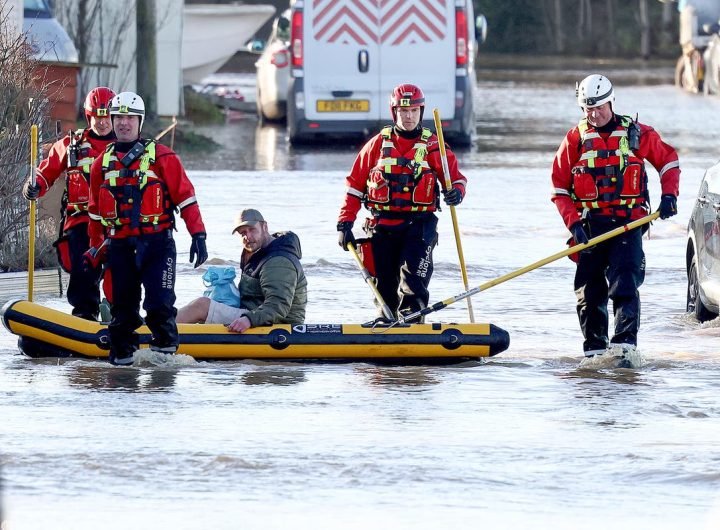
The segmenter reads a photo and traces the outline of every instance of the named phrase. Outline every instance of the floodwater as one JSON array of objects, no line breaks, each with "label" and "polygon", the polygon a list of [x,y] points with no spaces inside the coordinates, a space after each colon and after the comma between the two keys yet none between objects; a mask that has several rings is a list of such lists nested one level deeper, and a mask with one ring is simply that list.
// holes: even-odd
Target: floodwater
[{"label": "floodwater", "polygon": [[[649,271],[642,290],[641,369],[580,368],[582,339],[576,319],[572,288],[573,264],[565,258],[474,296],[476,317],[510,331],[510,349],[487,362],[447,367],[378,367],[362,363],[337,365],[248,362],[182,363],[167,367],[116,368],[86,360],[28,360],[17,353],[14,337],[0,330],[0,455],[5,523],[12,529],[280,529],[427,529],[481,527],[496,529],[720,529],[720,322],[701,324],[684,313],[686,284],[684,261],[686,223],[704,170],[718,159],[720,100],[687,94],[667,85],[617,87],[617,109],[656,127],[679,150],[683,172],[678,217],[654,224],[645,243]],[[216,136],[226,147],[209,156],[185,158],[205,215],[212,263],[238,263],[238,243],[230,233],[233,214],[244,207],[260,207],[274,230],[294,230],[301,237],[310,292],[308,322],[361,322],[373,317],[371,294],[351,260],[336,244],[335,221],[354,147],[290,149],[281,127],[258,127],[251,117],[221,127],[198,129]],[[479,118],[475,147],[457,154],[469,182],[467,199],[457,210],[472,287],[560,251],[568,235],[550,199],[549,166],[563,133],[579,119],[572,86],[526,80],[481,82],[477,95]],[[442,212],[431,300],[438,301],[463,291],[449,213]],[[202,293],[201,273],[187,264],[190,237],[180,231],[178,297],[181,304]],[[429,321],[467,321],[464,300],[430,316]],[[660,201],[656,173],[650,171],[653,203]],[[44,303],[66,309],[64,300],[47,299]]]}]

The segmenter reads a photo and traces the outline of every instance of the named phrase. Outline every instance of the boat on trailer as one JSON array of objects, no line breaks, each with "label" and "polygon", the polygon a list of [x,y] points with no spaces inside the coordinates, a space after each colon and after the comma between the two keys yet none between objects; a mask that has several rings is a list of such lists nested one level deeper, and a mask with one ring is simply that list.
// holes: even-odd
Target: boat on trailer
[{"label": "boat on trailer", "polygon": [[[191,356],[197,360],[262,360],[348,362],[366,362],[396,364],[450,364],[497,355],[509,347],[509,333],[493,324],[483,323],[369,324],[287,324],[252,328],[241,334],[228,331],[225,326],[218,324],[178,324],[180,340],[178,353]],[[13,300],[6,303],[0,313],[5,327],[19,338],[18,343],[21,352],[30,357],[76,357],[107,360],[109,352],[109,336],[106,324],[84,320],[39,304],[23,300]],[[138,331],[142,348],[147,348],[151,332],[143,325]]]}]

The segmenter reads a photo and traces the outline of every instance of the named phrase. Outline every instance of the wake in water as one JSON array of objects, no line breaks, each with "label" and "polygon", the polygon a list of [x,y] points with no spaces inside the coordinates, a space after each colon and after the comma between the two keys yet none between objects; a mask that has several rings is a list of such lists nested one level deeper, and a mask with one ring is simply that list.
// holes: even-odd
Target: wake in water
[{"label": "wake in water", "polygon": [[168,367],[189,366],[197,364],[194,358],[188,355],[180,354],[176,354],[170,355],[154,351],[148,348],[136,350],[131,367],[139,368],[140,367]]},{"label": "wake in water", "polygon": [[618,344],[612,344],[606,349],[605,353],[584,358],[580,363],[579,368],[584,369],[610,369],[621,368],[638,369],[643,367],[645,360],[641,352],[636,348]]}]

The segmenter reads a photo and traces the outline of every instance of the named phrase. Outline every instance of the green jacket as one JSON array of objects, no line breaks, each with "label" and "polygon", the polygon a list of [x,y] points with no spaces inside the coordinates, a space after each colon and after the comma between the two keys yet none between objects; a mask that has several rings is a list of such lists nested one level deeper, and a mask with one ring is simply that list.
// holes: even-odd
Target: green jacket
[{"label": "green jacket", "polygon": [[297,324],[304,322],[307,302],[307,281],[300,261],[301,255],[300,243],[297,235],[291,232],[273,234],[274,239],[270,244],[247,258],[244,253],[241,263],[242,274],[239,283],[239,288],[241,295],[241,307],[249,310],[248,317],[253,327],[284,323]]}]

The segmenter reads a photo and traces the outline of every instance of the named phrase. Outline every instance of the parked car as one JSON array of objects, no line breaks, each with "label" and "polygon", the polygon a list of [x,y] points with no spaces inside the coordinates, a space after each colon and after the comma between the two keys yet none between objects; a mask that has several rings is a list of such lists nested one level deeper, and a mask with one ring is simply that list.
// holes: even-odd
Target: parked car
[{"label": "parked car", "polygon": [[686,254],[687,284],[687,311],[693,313],[700,322],[716,318],[720,311],[720,161],[706,171],[688,225],[688,238]]},{"label": "parked car", "polygon": [[290,11],[288,8],[275,19],[269,39],[264,45],[262,53],[255,64],[256,68],[257,87],[256,104],[258,118],[262,121],[283,121],[286,117],[288,82],[290,71],[290,53],[289,49],[290,37]]},{"label": "parked car", "polygon": [[703,55],[705,71],[704,76],[703,90],[706,95],[713,94],[720,94],[720,24],[716,23],[709,28],[714,33]]}]

